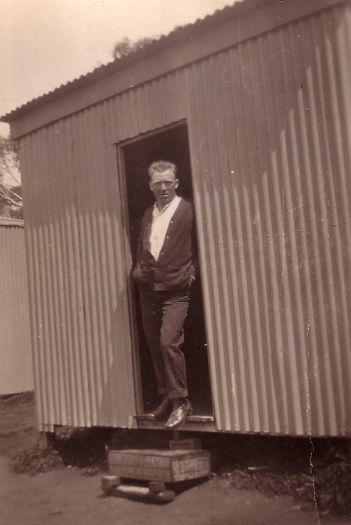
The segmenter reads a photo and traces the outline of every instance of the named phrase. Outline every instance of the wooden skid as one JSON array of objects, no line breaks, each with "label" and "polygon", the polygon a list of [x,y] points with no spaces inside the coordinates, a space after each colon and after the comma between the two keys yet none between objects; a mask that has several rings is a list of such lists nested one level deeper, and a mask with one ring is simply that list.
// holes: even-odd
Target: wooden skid
[{"label": "wooden skid", "polygon": [[168,483],[177,482],[210,476],[210,460],[208,451],[202,450],[110,450],[108,454],[108,461],[110,473],[121,478],[128,478],[140,480],[161,481]]},{"label": "wooden skid", "polygon": [[122,497],[128,497],[134,499],[150,500],[155,502],[166,503],[174,500],[175,496],[174,492],[170,490],[166,490],[158,493],[152,492],[149,488],[129,485],[121,485],[112,490],[112,495]]},{"label": "wooden skid", "polygon": [[175,496],[175,491],[167,490],[165,484],[161,482],[150,482],[148,487],[144,487],[130,484],[122,484],[118,476],[108,475],[102,478],[102,488],[105,494],[121,497],[127,497],[133,499],[138,499],[162,503],[166,503],[174,500]]}]

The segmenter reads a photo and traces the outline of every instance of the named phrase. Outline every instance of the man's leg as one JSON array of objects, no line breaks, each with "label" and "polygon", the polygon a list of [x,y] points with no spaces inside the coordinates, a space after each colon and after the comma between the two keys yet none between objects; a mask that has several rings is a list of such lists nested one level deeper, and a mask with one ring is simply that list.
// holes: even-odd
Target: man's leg
[{"label": "man's leg", "polygon": [[160,346],[160,334],[162,319],[162,309],[159,292],[148,291],[140,290],[140,299],[141,313],[144,333],[146,341],[150,350],[158,386],[158,392],[161,397],[166,397],[167,393],[167,388],[165,378],[165,369],[163,357]]},{"label": "man's leg", "polygon": [[158,383],[158,393],[165,398],[160,406],[151,414],[156,420],[165,417],[171,406],[170,399],[173,403],[173,410],[166,424],[166,428],[175,428],[184,422],[187,416],[191,414],[192,408],[187,396],[188,396],[185,359],[181,347],[184,340],[184,333],[183,328],[189,306],[190,292],[187,290],[179,292],[165,292],[141,291],[140,297],[143,326],[146,339],[152,355],[153,363]]},{"label": "man's leg", "polygon": [[186,373],[186,365],[184,356],[181,347],[184,341],[184,323],[188,312],[190,295],[188,290],[174,293],[165,292],[162,304],[162,320],[160,334],[160,347],[163,358],[166,384],[168,397],[173,400],[188,397],[188,393]]}]

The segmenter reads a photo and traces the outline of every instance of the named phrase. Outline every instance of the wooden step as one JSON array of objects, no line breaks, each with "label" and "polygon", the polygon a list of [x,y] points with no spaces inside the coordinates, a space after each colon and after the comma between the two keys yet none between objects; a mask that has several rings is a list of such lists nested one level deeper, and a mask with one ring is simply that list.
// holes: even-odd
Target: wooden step
[{"label": "wooden step", "polygon": [[[193,431],[199,431],[204,432],[211,431],[215,430],[215,420],[213,416],[208,415],[204,416],[200,415],[194,415],[188,417],[186,421],[178,430]],[[134,416],[137,423],[137,428],[152,429],[164,429],[165,421],[157,421],[155,420],[147,414],[142,414]]]},{"label": "wooden step", "polygon": [[211,471],[209,451],[203,450],[179,450],[147,449],[143,450],[135,449],[127,450],[109,450],[108,457],[109,473],[119,478],[125,478],[138,480],[161,481],[168,483],[178,482],[200,478],[209,476]]}]

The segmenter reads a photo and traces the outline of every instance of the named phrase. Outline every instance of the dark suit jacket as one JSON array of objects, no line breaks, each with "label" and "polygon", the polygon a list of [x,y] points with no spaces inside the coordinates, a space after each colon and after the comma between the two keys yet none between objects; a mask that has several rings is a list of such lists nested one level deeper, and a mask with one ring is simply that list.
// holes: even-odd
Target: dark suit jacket
[{"label": "dark suit jacket", "polygon": [[170,222],[166,235],[165,240],[160,252],[157,262],[150,251],[150,237],[153,207],[148,208],[145,213],[142,222],[137,249],[137,261],[133,271],[133,278],[139,286],[159,291],[166,291],[180,289],[188,286],[190,281],[191,276],[196,277],[196,247],[194,214],[192,204],[182,198]]}]

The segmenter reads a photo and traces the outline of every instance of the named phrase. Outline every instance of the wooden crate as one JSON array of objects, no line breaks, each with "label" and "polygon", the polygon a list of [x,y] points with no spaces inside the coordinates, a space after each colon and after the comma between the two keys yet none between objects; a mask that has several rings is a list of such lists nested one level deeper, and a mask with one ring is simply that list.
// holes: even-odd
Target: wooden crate
[{"label": "wooden crate", "polygon": [[108,454],[108,461],[110,473],[121,478],[128,478],[132,479],[169,482],[177,482],[210,476],[210,463],[209,452],[204,450],[133,450],[110,450]]}]

